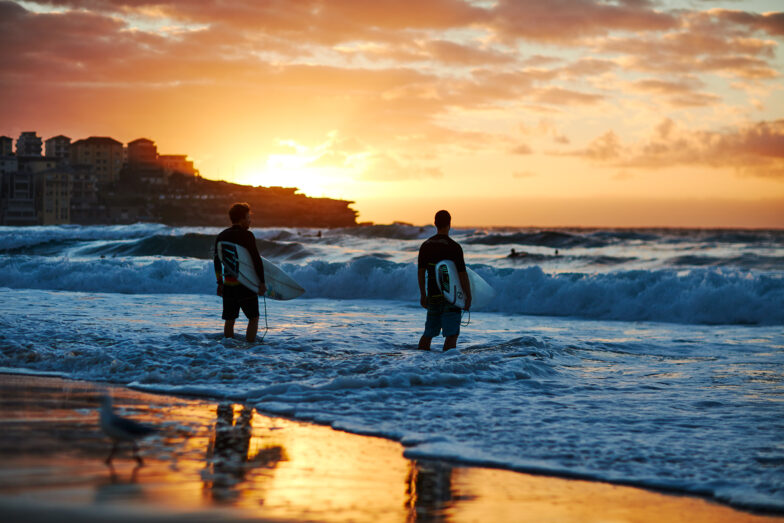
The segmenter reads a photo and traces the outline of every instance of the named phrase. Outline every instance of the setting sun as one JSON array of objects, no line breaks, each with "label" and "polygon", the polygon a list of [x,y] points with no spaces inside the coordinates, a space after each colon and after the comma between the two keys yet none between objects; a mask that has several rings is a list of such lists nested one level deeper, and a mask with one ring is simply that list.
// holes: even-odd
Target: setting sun
[{"label": "setting sun", "polygon": [[[0,39],[6,52],[1,103],[7,135],[36,128],[42,135],[111,136],[124,143],[143,135],[153,138],[164,151],[190,155],[203,177],[259,185],[295,186],[308,195],[354,200],[362,221],[422,221],[434,205],[451,205],[459,223],[478,225],[643,225],[784,226],[784,96],[780,47],[784,30],[777,3],[766,0],[691,2],[684,0],[645,2],[569,0],[559,7],[537,2],[443,0],[431,3],[314,2],[249,4],[235,10],[212,4],[103,5],[91,12],[77,2],[6,2],[0,5]],[[499,207],[516,210],[507,220],[496,215]],[[429,202],[420,211],[413,202]]]}]

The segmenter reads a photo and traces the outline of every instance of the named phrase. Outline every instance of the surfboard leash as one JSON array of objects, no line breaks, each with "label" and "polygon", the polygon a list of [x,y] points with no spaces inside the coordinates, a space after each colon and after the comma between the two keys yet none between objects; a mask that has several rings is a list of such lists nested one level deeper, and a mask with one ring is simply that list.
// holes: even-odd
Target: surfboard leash
[{"label": "surfboard leash", "polygon": [[[461,319],[461,326],[466,326],[470,325],[471,317],[471,312],[470,310],[466,311],[465,310],[462,312]],[[466,322],[467,323],[462,323],[462,320],[466,313],[467,312],[468,314],[468,318]]]},{"label": "surfboard leash", "polygon": [[267,296],[263,295],[264,310],[265,316],[265,330],[263,334],[259,343],[263,343],[265,337],[268,331],[268,318],[266,301],[266,297]]}]

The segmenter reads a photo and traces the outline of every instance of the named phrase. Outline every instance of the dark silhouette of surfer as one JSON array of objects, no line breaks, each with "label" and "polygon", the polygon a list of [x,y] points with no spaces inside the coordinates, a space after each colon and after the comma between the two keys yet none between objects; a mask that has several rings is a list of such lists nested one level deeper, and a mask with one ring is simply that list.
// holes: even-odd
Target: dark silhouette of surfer
[{"label": "dark silhouette of surfer", "polygon": [[420,303],[427,311],[425,330],[417,347],[422,350],[429,350],[432,338],[442,333],[445,338],[443,351],[456,347],[462,313],[461,309],[446,301],[438,285],[435,272],[436,264],[444,260],[451,260],[456,266],[459,280],[465,296],[465,310],[470,310],[472,297],[462,249],[459,244],[449,237],[451,226],[451,215],[445,210],[439,210],[435,216],[435,225],[438,233],[426,240],[420,247],[418,258],[418,280],[420,292]]},{"label": "dark silhouette of surfer", "polygon": [[[248,342],[254,342],[258,329],[259,315],[258,296],[266,293],[263,264],[260,257],[254,235],[249,231],[250,223],[250,206],[246,203],[236,203],[229,209],[229,216],[232,223],[231,227],[221,232],[216,239],[215,247],[214,264],[217,283],[217,295],[223,298],[224,337],[232,338],[234,334],[234,325],[241,309],[248,319],[246,338]],[[230,242],[243,247],[248,251],[253,262],[254,268],[260,282],[258,290],[254,291],[241,284],[238,278],[240,274],[239,259],[236,252],[230,252],[224,248],[222,262],[218,252],[219,242]]]}]

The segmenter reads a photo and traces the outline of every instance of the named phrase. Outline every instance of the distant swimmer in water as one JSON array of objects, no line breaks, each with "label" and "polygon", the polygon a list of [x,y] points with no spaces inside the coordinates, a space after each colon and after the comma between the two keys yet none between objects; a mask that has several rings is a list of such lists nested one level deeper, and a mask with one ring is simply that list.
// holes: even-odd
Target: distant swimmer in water
[{"label": "distant swimmer in water", "polygon": [[506,257],[511,258],[521,258],[527,256],[528,253],[524,252],[518,252],[513,248],[512,247],[510,254]]}]

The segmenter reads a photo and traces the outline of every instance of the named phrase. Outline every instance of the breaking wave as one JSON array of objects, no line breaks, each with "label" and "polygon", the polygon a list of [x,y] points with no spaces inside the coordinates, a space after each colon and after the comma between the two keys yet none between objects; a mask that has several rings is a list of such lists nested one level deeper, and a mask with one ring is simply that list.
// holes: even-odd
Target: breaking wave
[{"label": "breaking wave", "polygon": [[[731,269],[697,268],[685,271],[663,270],[621,271],[603,274],[566,273],[549,275],[536,266],[523,268],[499,268],[479,266],[474,268],[497,292],[497,296],[485,311],[515,314],[563,316],[608,320],[649,321],[706,324],[784,324],[784,279],[780,274]],[[123,259],[75,260],[64,258],[19,256],[0,260],[0,287],[95,292],[145,294],[212,294],[214,282],[212,262],[202,260],[159,259],[148,263]],[[282,268],[298,281],[306,290],[305,298],[402,300],[415,302],[418,295],[415,266],[366,256],[346,263],[312,261],[304,265],[282,264]]]}]

